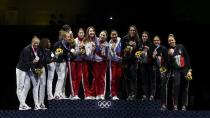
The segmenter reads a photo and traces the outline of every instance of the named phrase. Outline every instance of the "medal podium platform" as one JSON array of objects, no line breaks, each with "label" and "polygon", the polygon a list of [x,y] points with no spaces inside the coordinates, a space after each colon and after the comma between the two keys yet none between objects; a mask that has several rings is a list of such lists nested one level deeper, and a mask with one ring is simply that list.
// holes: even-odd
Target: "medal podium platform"
[{"label": "medal podium platform", "polygon": [[55,100],[51,100],[50,102],[49,100],[49,110],[126,110],[124,111],[131,110],[159,110],[160,108],[160,103],[157,101],[144,101],[136,100],[132,101],[120,100],[58,100],[60,101]]},{"label": "medal podium platform", "polygon": [[36,111],[32,110],[25,111],[13,110],[1,110],[0,113],[0,117],[4,118],[5,117],[13,117],[11,118],[18,117],[24,117],[28,118],[33,117],[48,117],[52,118],[63,117],[68,118],[77,117],[81,118],[86,117],[98,117],[102,118],[106,117],[110,118],[111,117],[117,117],[122,118],[126,117],[126,118],[130,117],[153,118],[209,118],[210,116],[210,111],[180,111],[182,110],[175,111],[169,110],[165,111],[161,111],[160,108],[160,102],[158,101],[146,101],[134,100],[132,101],[120,100],[75,100],[63,99],[65,100],[53,100],[49,101],[48,109],[46,110],[40,110]]}]

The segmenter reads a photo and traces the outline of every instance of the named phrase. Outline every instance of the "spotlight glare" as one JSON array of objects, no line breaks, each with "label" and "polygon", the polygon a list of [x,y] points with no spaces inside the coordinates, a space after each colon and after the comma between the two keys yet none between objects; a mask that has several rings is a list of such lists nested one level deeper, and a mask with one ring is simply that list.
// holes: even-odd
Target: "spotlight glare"
[{"label": "spotlight glare", "polygon": [[113,20],[113,17],[112,16],[108,19]]}]

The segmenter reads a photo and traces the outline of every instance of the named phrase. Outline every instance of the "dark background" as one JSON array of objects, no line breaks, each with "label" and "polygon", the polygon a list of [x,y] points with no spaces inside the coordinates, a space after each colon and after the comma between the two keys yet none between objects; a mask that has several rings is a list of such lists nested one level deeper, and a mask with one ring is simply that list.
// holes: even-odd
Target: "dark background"
[{"label": "dark background", "polygon": [[[16,95],[16,80],[15,69],[21,50],[30,43],[32,37],[36,35],[39,37],[49,37],[53,43],[57,40],[58,35],[58,31],[64,23],[71,25],[75,37],[78,29],[80,27],[86,28],[91,25],[96,28],[97,36],[101,29],[107,29],[109,33],[111,29],[116,29],[121,37],[125,35],[129,26],[135,24],[139,30],[139,34],[145,30],[149,31],[152,37],[155,35],[159,35],[164,45],[167,45],[167,37],[169,33],[174,33],[176,37],[177,42],[184,44],[189,54],[193,71],[193,81],[190,82],[189,97],[190,109],[195,110],[210,110],[210,106],[209,102],[210,98],[209,73],[208,74],[209,60],[208,44],[209,34],[208,29],[210,25],[210,16],[208,12],[210,9],[208,6],[209,2],[201,0],[198,3],[190,0],[164,0],[160,1],[154,0],[141,0],[137,1],[131,0],[127,1],[117,0],[108,0],[104,1],[96,0],[89,0],[85,1],[79,0],[76,1],[72,0],[59,0],[61,1],[48,0],[44,1],[40,0],[35,1],[29,0],[16,1],[8,0],[0,0],[0,25],[1,47],[0,59],[1,65],[0,72],[0,109],[17,109],[19,104]],[[32,103],[32,91],[30,91],[27,101],[28,102]],[[108,19],[113,16],[112,20]]]}]

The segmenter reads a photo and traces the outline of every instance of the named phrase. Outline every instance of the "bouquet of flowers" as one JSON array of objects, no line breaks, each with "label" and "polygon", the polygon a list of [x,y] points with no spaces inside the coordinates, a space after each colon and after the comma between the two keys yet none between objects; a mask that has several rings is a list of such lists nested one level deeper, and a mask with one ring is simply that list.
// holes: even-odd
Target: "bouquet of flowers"
[{"label": "bouquet of flowers", "polygon": [[43,72],[41,68],[35,68],[35,73],[38,77],[41,76],[41,75]]},{"label": "bouquet of flowers", "polygon": [[167,76],[171,76],[170,75],[166,73],[167,69],[166,67],[162,66],[159,68],[160,72],[161,79],[163,79]]},{"label": "bouquet of flowers", "polygon": [[57,48],[55,52],[56,56],[63,54],[63,49],[59,48]]},{"label": "bouquet of flowers", "polygon": [[184,77],[188,80],[192,80],[192,75],[190,73],[188,76],[188,74]]},{"label": "bouquet of flowers", "polygon": [[79,44],[79,53],[80,55],[84,55],[85,53],[85,47],[83,43]]},{"label": "bouquet of flowers", "polygon": [[142,56],[142,51],[137,51],[135,54],[136,58],[140,58],[141,54]]},{"label": "bouquet of flowers", "polygon": [[143,54],[142,51],[138,51],[135,53],[135,57],[138,59],[138,63],[141,59],[141,55]]},{"label": "bouquet of flowers", "polygon": [[86,52],[84,47],[80,48],[80,54],[82,55],[86,54],[84,53]]},{"label": "bouquet of flowers", "polygon": [[131,53],[133,49],[133,47],[131,46],[126,46],[126,48],[124,50],[124,56],[131,54]]},{"label": "bouquet of flowers", "polygon": [[165,73],[167,70],[167,68],[163,66],[161,66],[160,69],[160,73]]}]

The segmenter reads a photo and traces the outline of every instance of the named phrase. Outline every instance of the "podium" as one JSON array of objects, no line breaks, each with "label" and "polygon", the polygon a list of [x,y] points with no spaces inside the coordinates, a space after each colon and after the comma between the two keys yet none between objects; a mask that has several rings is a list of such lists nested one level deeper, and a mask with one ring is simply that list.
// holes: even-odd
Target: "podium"
[{"label": "podium", "polygon": [[61,118],[59,117],[72,118],[76,117],[80,118],[93,117],[108,118],[112,117],[123,118],[123,117],[127,118],[131,117],[150,118],[210,118],[210,111],[180,111],[182,110],[175,111],[169,110],[165,111],[161,111],[160,108],[160,102],[158,101],[147,101],[135,100],[131,101],[121,100],[75,100],[65,99],[63,100],[53,100],[49,101],[48,109],[46,110],[40,110],[36,111],[32,110],[25,111],[13,110],[0,110],[0,117],[4,118],[5,117],[12,117],[10,118],[18,117],[22,118],[24,117],[28,118],[33,117],[38,117]]},{"label": "podium", "polygon": [[145,101],[135,100],[131,101],[121,100],[52,100],[50,101],[49,102],[49,110],[120,110],[124,111],[131,110],[136,110],[140,111],[145,110],[155,110],[159,111],[161,106],[160,107],[160,102],[156,101]]}]

